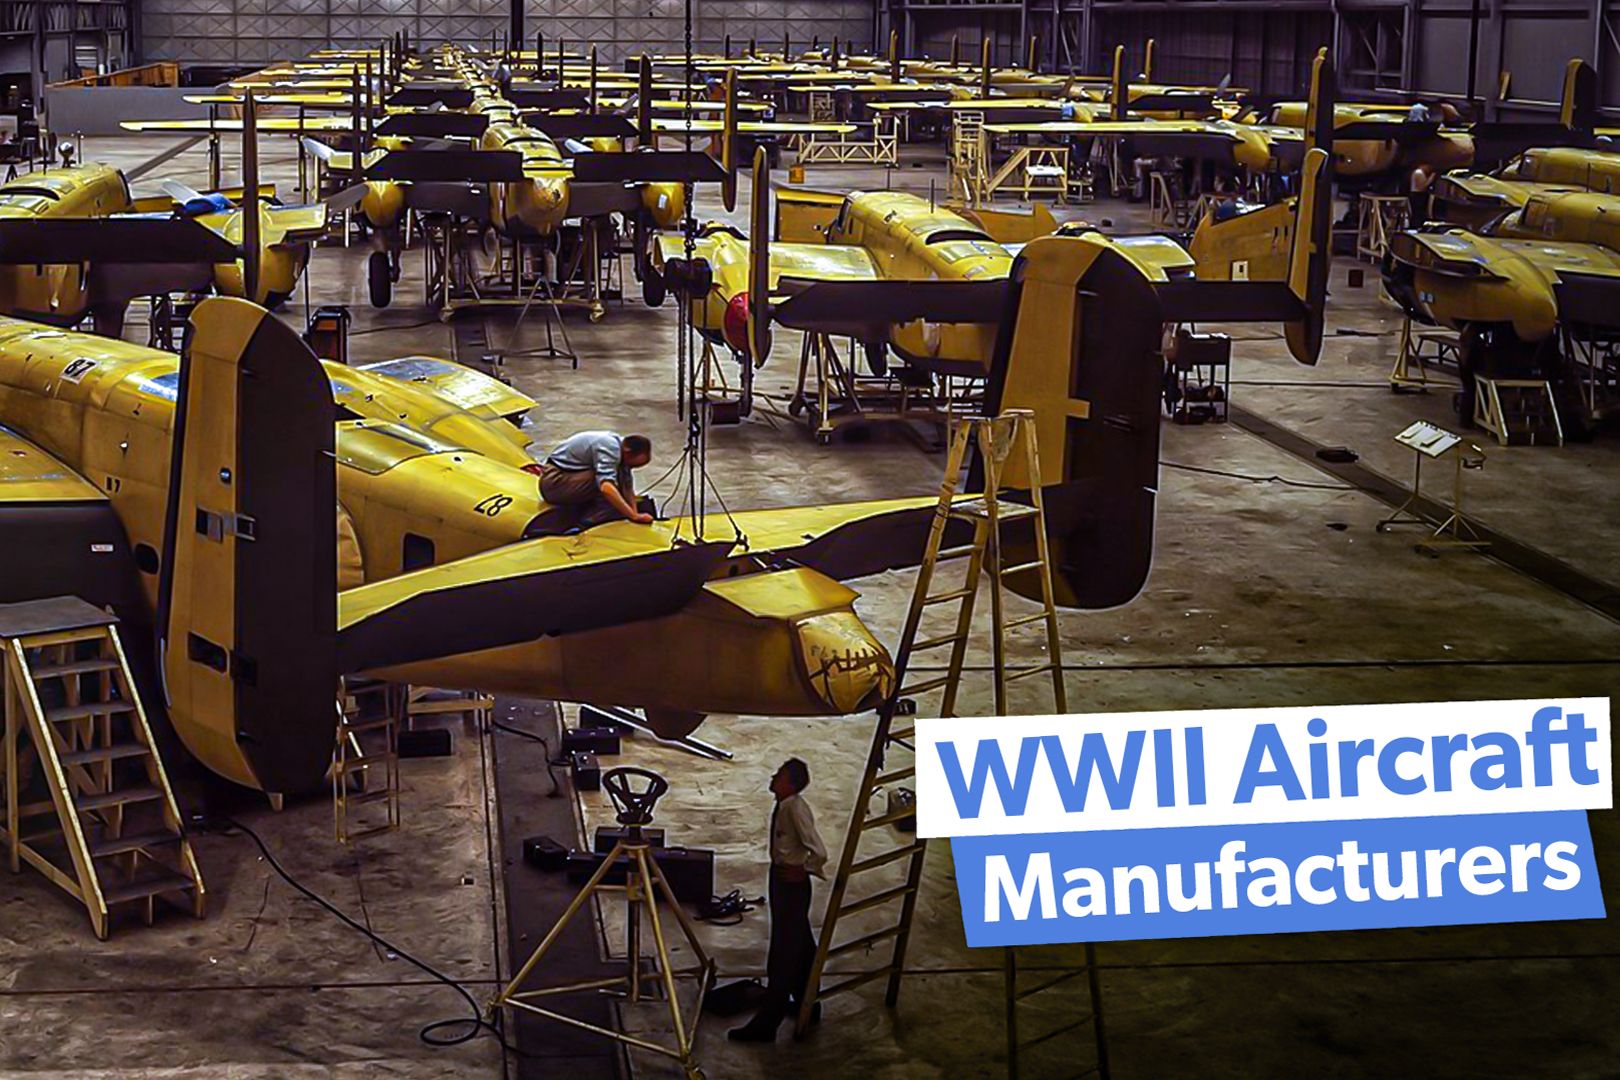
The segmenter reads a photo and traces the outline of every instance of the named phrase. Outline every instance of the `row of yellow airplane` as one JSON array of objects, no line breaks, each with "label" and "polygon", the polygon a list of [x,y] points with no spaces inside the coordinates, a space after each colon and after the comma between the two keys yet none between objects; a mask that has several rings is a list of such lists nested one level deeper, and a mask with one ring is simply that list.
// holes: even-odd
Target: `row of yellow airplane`
[{"label": "row of yellow airplane", "polygon": [[[693,326],[711,343],[729,348],[739,359],[744,410],[753,373],[770,355],[772,322],[862,341],[874,371],[882,372],[890,349],[913,368],[935,375],[986,377],[994,364],[999,297],[977,286],[1007,281],[1021,247],[1045,232],[1082,235],[1084,227],[1056,228],[1049,214],[1009,217],[938,204],[931,199],[892,190],[837,194],[798,188],[777,192],[773,216],[767,177],[755,175],[749,235],[719,223],[708,223],[691,244],[677,234],[660,237],[650,270],[652,280],[664,279],[690,309]],[[1163,235],[1113,237],[1110,242],[1156,280],[1177,284],[1196,280],[1236,284],[1240,295],[1246,282],[1286,282],[1296,273],[1297,223],[1322,231],[1331,215],[1331,180],[1313,180],[1310,192],[1222,223],[1219,233],[1197,236],[1192,253]],[[1315,136],[1326,140],[1334,87],[1323,76],[1314,80],[1310,100]],[[1316,345],[1300,341],[1294,355],[1313,363]],[[1253,272],[1234,276],[1231,265],[1241,257],[1251,264]],[[694,273],[688,261],[703,263],[703,273]]]},{"label": "row of yellow airplane", "polygon": [[[352,60],[315,67],[277,66],[237,81],[223,93],[197,96],[210,105],[234,105],[264,89],[279,106],[352,112],[349,117],[279,117],[260,121],[260,129],[295,134],[332,172],[364,183],[359,210],[382,244],[370,263],[372,298],[380,307],[388,302],[399,271],[400,225],[406,210],[457,212],[517,239],[551,235],[566,219],[604,220],[614,214],[631,223],[639,237],[676,224],[684,214],[684,183],[710,181],[724,183],[728,206],[734,197],[733,152],[738,139],[850,130],[850,125],[793,124],[747,118],[766,106],[740,99],[733,87],[722,102],[658,97],[676,91],[643,64],[629,98],[617,96],[625,87],[600,78],[593,54],[588,73],[573,71],[560,61],[547,81],[514,75],[458,49],[447,48],[429,57],[377,63],[386,96],[375,92]],[[131,121],[133,130],[182,132],[231,130],[230,120]],[[717,142],[714,160],[700,152],[657,150],[659,140]],[[362,132],[374,135],[376,146],[340,151],[319,140],[335,136],[363,144]]]},{"label": "row of yellow airplane", "polygon": [[[916,561],[936,502],[930,498],[742,512],[732,517],[601,526],[576,535],[548,535],[553,519],[537,495],[522,431],[507,419],[531,404],[446,361],[402,361],[360,369],[320,363],[291,329],[246,300],[216,297],[197,306],[183,356],[13,319],[0,322],[0,536],[15,555],[0,568],[0,601],[78,592],[155,633],[165,712],[189,751],[217,774],[262,790],[291,793],[320,785],[332,758],[337,677],[350,672],[646,709],[655,727],[679,735],[711,712],[835,716],[871,707],[891,689],[892,663],[851,607],[856,595],[839,581]],[[1287,282],[1206,283],[1172,275],[1127,243],[1095,233],[1037,238],[1018,251],[1012,274],[958,283],[947,312],[938,293],[908,282],[824,281],[749,302],[751,322],[823,327],[828,311],[849,310],[849,286],[886,310],[914,309],[941,323],[990,318],[1005,325],[986,367],[990,407],[1031,409],[1043,448],[1041,476],[1007,476],[1013,486],[1044,485],[1061,603],[1087,608],[1125,603],[1141,588],[1150,566],[1157,479],[1160,326],[1210,314],[1284,323],[1297,356],[1312,360],[1319,345],[1326,258],[1327,152],[1307,151]],[[754,163],[761,192],[769,186],[762,152]],[[1014,576],[1013,587],[1032,593],[1039,584]],[[156,221],[168,233],[191,223]]]},{"label": "row of yellow airplane", "polygon": [[1455,172],[1437,180],[1434,190],[1434,219],[1392,237],[1383,273],[1386,290],[1411,318],[1461,332],[1459,414],[1466,425],[1474,423],[1478,375],[1549,379],[1560,402],[1562,425],[1568,434],[1586,430],[1590,405],[1570,389],[1568,360],[1558,336],[1560,328],[1570,326],[1611,334],[1620,324],[1620,218],[1620,153],[1577,148],[1542,147],[1529,150],[1493,173]]},{"label": "row of yellow airplane", "polygon": [[[342,192],[325,202],[288,206],[275,201],[274,190],[257,187],[204,194],[172,181],[162,183],[162,195],[135,197],[127,178],[115,168],[94,163],[33,172],[0,186],[0,311],[61,326],[75,326],[89,317],[101,332],[118,334],[129,302],[138,297],[174,292],[215,292],[275,307],[292,296],[309,257],[310,245],[327,231],[330,213],[358,202],[360,189]],[[175,219],[193,223],[190,230],[165,230],[164,223]],[[251,260],[243,252],[249,245],[255,250]]]}]

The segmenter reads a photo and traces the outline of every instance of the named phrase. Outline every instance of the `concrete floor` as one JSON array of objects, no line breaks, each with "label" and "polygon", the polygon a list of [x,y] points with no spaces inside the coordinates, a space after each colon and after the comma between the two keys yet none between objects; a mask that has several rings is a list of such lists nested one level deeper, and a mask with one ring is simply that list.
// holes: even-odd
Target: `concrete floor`
[{"label": "concrete floor", "polygon": [[[1063,616],[1065,681],[1072,711],[1608,694],[1620,672],[1620,625],[1485,555],[1417,556],[1409,537],[1374,533],[1388,507],[1234,425],[1165,426],[1156,566],[1143,594],[1125,609]],[[1620,1076],[1620,929],[1610,921],[1127,943],[1099,947],[1110,1054],[1116,1077],[1301,1075]],[[188,1065],[201,1075],[294,1075],[332,1062],[414,1076],[495,1074],[500,1057],[488,1040],[446,1052],[417,1045],[416,1027],[460,1008],[453,994],[430,986],[270,878],[245,840],[205,838],[199,852],[218,901],[207,923],[172,920],[95,944],[81,916],[33,876],[0,879],[0,1073],[149,1074]],[[326,839],[328,805],[318,801],[263,820],[298,871],[349,910],[357,910],[360,865],[373,924],[459,979],[490,979],[495,934],[478,741],[466,738],[451,761],[409,763],[404,831],[350,854]],[[700,1054],[710,1077],[1003,1075],[1001,954],[964,948],[947,845],[932,846],[900,1011],[885,1011],[878,985],[828,1002],[825,1023],[806,1043],[740,1048],[706,1020]],[[717,891],[764,892],[768,776],[785,756],[804,756],[815,774],[808,798],[834,851],[841,843],[872,726],[869,716],[826,721],[716,716],[701,733],[737,754],[728,765],[634,743],[619,760],[661,770],[674,785],[659,814],[673,841],[717,850]],[[1349,289],[1343,259],[1335,267],[1327,346],[1317,369],[1298,368],[1268,327],[1235,327],[1233,402],[1321,443],[1352,446],[1372,468],[1406,482],[1411,462],[1390,437],[1416,417],[1449,423],[1448,395],[1392,396],[1386,381],[1398,323],[1372,287]],[[571,316],[567,328],[582,362],[511,357],[512,380],[541,403],[530,419],[540,445],[589,426],[650,433],[660,461],[672,461],[685,435],[675,410],[675,313],[631,301],[597,325]],[[1610,583],[1620,584],[1620,519],[1610,490],[1620,439],[1558,449],[1491,447],[1487,469],[1469,476],[1469,510],[1486,523]],[[709,433],[710,472],[733,508],[925,493],[936,486],[941,460],[893,431],[819,449],[801,427],[765,415]],[[355,315],[354,359],[455,351],[455,334],[419,307],[421,260],[412,254],[394,307],[375,313],[366,303],[361,252],[323,248],[314,259],[311,301],[349,304]],[[762,910],[735,926],[703,929],[724,979],[761,973],[767,922]],[[858,581],[861,614],[887,642],[896,640],[913,578],[897,572]],[[515,354],[540,342],[540,319],[477,314],[495,348]],[[1601,871],[1620,900],[1620,814],[1592,814]],[[1026,1075],[1047,1076],[1091,1059],[1089,1038],[1056,1039]],[[92,157],[138,161],[166,144],[135,138],[92,144]],[[784,334],[760,387],[787,389],[797,351]],[[823,169],[810,182],[829,187],[883,186],[882,172]],[[1033,679],[1015,686],[1014,712],[1050,711],[1050,698]],[[155,174],[201,182],[205,160],[197,147]],[[982,672],[965,686],[962,713],[989,711],[989,684]],[[1042,649],[1030,627],[1011,636],[1014,662]],[[902,169],[891,180],[924,191],[937,170]],[[1049,1017],[1083,1000],[1083,981],[1056,993]],[[672,1076],[665,1063],[636,1055],[635,1076]],[[607,819],[602,799],[582,799],[587,827]],[[626,1026],[655,1032],[658,1017],[640,1009]],[[604,942],[623,940],[613,910],[604,913]],[[1194,473],[1176,464],[1286,482]],[[1063,950],[1045,950],[1035,963],[1068,963]],[[1086,211],[1132,221],[1131,208]]]}]

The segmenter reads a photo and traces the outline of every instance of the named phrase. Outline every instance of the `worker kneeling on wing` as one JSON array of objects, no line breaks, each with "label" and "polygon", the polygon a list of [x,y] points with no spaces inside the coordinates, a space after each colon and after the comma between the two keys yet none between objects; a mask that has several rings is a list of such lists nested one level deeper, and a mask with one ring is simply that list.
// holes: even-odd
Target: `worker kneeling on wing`
[{"label": "worker kneeling on wing", "polygon": [[612,431],[588,431],[578,433],[563,441],[545,460],[539,468],[541,497],[549,506],[579,509],[574,525],[585,528],[621,519],[640,524],[651,524],[654,516],[637,510],[632,471],[649,463],[651,459],[651,441],[644,435],[622,436]]}]

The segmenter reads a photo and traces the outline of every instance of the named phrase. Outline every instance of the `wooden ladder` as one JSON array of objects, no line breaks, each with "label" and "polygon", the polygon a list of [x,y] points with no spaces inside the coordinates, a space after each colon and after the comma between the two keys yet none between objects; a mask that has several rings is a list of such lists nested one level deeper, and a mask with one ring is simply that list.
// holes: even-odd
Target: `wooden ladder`
[{"label": "wooden ladder", "polygon": [[[0,645],[4,651],[4,736],[5,840],[13,873],[25,861],[86,906],[97,938],[107,939],[111,908],[140,903],[146,923],[154,921],[156,900],[187,896],[182,906],[200,919],[205,912],[206,890],[111,615],[75,597],[0,605]],[[24,833],[24,821],[50,823]],[[47,796],[24,802],[30,790]]]},{"label": "wooden ladder", "polygon": [[[337,732],[332,766],[329,772],[333,787],[334,826],[337,842],[345,844],[399,828],[401,783],[398,748],[401,715],[407,707],[408,697],[392,684],[347,679],[339,704]],[[384,811],[356,825],[355,807],[382,802]],[[380,746],[363,749],[359,736],[379,733]],[[363,708],[366,700],[375,700],[377,704],[370,710]]]},{"label": "wooden ladder", "polygon": [[[1061,969],[1032,985],[1019,986],[1018,949],[1004,948],[1004,990],[1009,1080],[1018,1080],[1025,1070],[1025,1054],[1089,1024],[1094,1036],[1096,1057],[1092,1065],[1070,1071],[1066,1068],[1061,1075],[1078,1078],[1096,1074],[1102,1080],[1110,1080],[1099,978],[1094,943],[1083,943],[1083,961],[1080,965]],[[1067,1002],[1054,1002],[1049,1010],[1064,1013],[1064,1022],[1030,1038],[1022,1037],[1020,1011],[1025,1002],[1039,995],[1050,997],[1056,989],[1082,976],[1086,978],[1086,989],[1090,1004],[1089,1011],[1070,1012]],[[1048,1062],[1043,1064],[1035,1063],[1030,1075],[1045,1077],[1058,1076],[1051,1068],[1055,1063]],[[1071,1052],[1061,1049],[1056,1055],[1066,1067],[1072,1067],[1078,1058]]]},{"label": "wooden ladder", "polygon": [[[911,696],[942,689],[941,716],[954,716],[980,578],[990,570],[991,644],[995,713],[1005,716],[1010,682],[1049,673],[1056,712],[1066,712],[1059,637],[1040,485],[1032,482],[1029,505],[1001,500],[1001,480],[1014,453],[1024,460],[1027,477],[1040,477],[1033,413],[1012,409],[995,418],[953,419],[944,479],[895,660],[895,690],[879,709],[872,742],[834,881],[807,989],[796,1019],[796,1037],[807,1031],[816,1001],[887,977],[886,1005],[896,1006],[928,842],[919,838],[863,856],[860,849],[864,838],[915,816],[915,808],[903,800],[876,813],[869,808],[876,792],[915,777],[915,764],[890,762],[891,751],[911,755],[913,726],[895,727],[896,717],[915,711]],[[1008,670],[1005,635],[1020,626],[1044,623],[1048,653],[1044,663]],[[1042,601],[1039,613],[1008,618],[1003,606],[1005,578],[1015,574],[1038,574]],[[823,989],[820,983],[829,961],[893,941],[888,963],[846,975]],[[1021,564],[1003,565],[1003,524],[1027,519],[1033,525],[1034,558]],[[867,912],[890,909],[899,904],[896,921],[845,941],[836,937],[841,920]],[[907,685],[907,671],[914,654],[948,647],[950,652],[945,674]],[[905,880],[850,899],[851,881],[882,867],[904,862]],[[984,494],[958,496],[961,471],[974,445],[984,470]],[[960,585],[931,592],[939,563],[966,560],[966,573]],[[949,631],[919,638],[925,614],[937,607],[949,611],[954,605]],[[973,530],[967,543],[945,544],[959,537],[964,524]]]}]

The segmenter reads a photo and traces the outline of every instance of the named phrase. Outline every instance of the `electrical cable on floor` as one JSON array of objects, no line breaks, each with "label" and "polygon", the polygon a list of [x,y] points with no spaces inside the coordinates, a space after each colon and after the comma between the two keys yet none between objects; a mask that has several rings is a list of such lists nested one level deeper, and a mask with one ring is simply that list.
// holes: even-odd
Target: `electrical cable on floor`
[{"label": "electrical cable on floor", "polygon": [[[483,1030],[487,1030],[506,1052],[520,1056],[529,1056],[507,1043],[498,1024],[485,1020],[478,1002],[466,987],[354,919],[331,902],[295,878],[278,860],[258,833],[234,818],[225,817],[218,820],[227,828],[234,829],[250,838],[273,871],[294,890],[319,905],[344,924],[369,939],[373,944],[404,960],[460,995],[466,1002],[472,1014],[468,1017],[434,1021],[421,1028],[418,1034],[421,1042],[434,1047],[450,1047],[470,1042]],[[440,1030],[466,1024],[467,1030],[460,1035],[442,1036],[437,1034]]]},{"label": "electrical cable on floor", "polygon": [[1372,493],[1370,489],[1355,485],[1337,485],[1290,479],[1279,475],[1268,475],[1249,474],[1162,460],[1158,463],[1165,468],[1213,476],[1242,480],[1257,483],[1278,483],[1288,486],[1314,490],[1357,492]]},{"label": "electrical cable on floor", "polygon": [[544,751],[548,776],[552,785],[552,790],[547,797],[561,797],[561,788],[555,770],[566,765],[567,761],[560,756],[553,756],[547,739],[539,735],[501,722],[497,720],[491,720],[492,726],[498,730],[540,743]]}]

